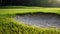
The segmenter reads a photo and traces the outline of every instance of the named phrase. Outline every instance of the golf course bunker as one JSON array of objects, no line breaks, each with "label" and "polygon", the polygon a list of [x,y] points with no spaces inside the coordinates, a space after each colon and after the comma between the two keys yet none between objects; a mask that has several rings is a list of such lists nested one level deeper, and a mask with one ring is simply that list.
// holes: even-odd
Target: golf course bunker
[{"label": "golf course bunker", "polygon": [[60,26],[60,15],[53,13],[41,13],[43,12],[39,13],[38,12],[36,13],[31,13],[21,14],[17,14],[14,19],[20,22],[22,22],[26,24],[39,26],[42,27],[52,27],[56,28],[54,27],[59,28]]}]

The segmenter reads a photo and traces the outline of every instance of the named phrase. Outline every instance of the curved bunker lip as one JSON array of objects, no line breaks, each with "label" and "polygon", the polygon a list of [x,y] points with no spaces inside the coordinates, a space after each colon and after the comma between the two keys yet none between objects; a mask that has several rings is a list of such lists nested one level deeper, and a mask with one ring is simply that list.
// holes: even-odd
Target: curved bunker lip
[{"label": "curved bunker lip", "polygon": [[13,18],[16,20],[20,22],[22,22],[26,24],[39,26],[42,27],[51,27],[56,28],[54,27],[59,28],[60,28],[60,15],[52,13],[44,13],[40,12],[42,13],[36,12],[38,13],[30,13],[22,14],[18,14]]}]

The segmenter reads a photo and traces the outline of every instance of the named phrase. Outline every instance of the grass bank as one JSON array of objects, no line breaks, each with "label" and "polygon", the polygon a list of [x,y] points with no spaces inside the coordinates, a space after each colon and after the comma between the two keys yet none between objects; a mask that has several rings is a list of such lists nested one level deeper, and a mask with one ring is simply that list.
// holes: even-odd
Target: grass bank
[{"label": "grass bank", "polygon": [[42,28],[35,26],[27,25],[20,22],[15,21],[11,16],[10,14],[10,16],[4,15],[0,15],[0,34],[60,34],[60,29],[57,30],[53,28]]}]

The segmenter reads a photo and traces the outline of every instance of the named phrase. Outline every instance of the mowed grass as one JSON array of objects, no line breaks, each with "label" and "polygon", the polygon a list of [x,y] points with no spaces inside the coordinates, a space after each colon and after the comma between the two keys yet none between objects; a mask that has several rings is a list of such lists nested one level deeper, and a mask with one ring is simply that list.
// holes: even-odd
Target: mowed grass
[{"label": "mowed grass", "polygon": [[13,6],[15,7],[10,6],[10,8],[8,5],[8,8],[6,7],[2,9],[1,7],[0,10],[0,14],[10,14],[23,13],[31,13],[38,12],[51,13],[55,13],[60,14],[60,8],[51,8],[39,7],[26,7],[22,6],[22,8],[18,6],[19,7]]},{"label": "mowed grass", "polygon": [[49,12],[54,13],[60,14],[60,8],[27,8],[29,9],[25,8],[27,9],[23,8],[22,9],[20,8],[15,9],[17,8],[13,9],[9,8],[11,9],[7,9],[3,8],[5,9],[0,9],[0,34],[60,34],[60,29],[50,28],[42,28],[37,26],[29,25],[19,22],[13,19],[13,17],[16,15],[14,14],[21,13],[19,14],[24,13],[28,13],[32,12],[30,13],[38,12],[51,13]]}]

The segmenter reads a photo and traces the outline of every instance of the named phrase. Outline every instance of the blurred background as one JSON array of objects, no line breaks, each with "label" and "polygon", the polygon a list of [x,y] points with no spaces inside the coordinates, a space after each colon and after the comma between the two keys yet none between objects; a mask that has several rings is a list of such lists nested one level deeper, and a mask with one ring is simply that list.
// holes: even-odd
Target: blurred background
[{"label": "blurred background", "polygon": [[40,6],[45,7],[60,7],[60,0],[0,0],[0,6],[39,6],[42,7]]}]

